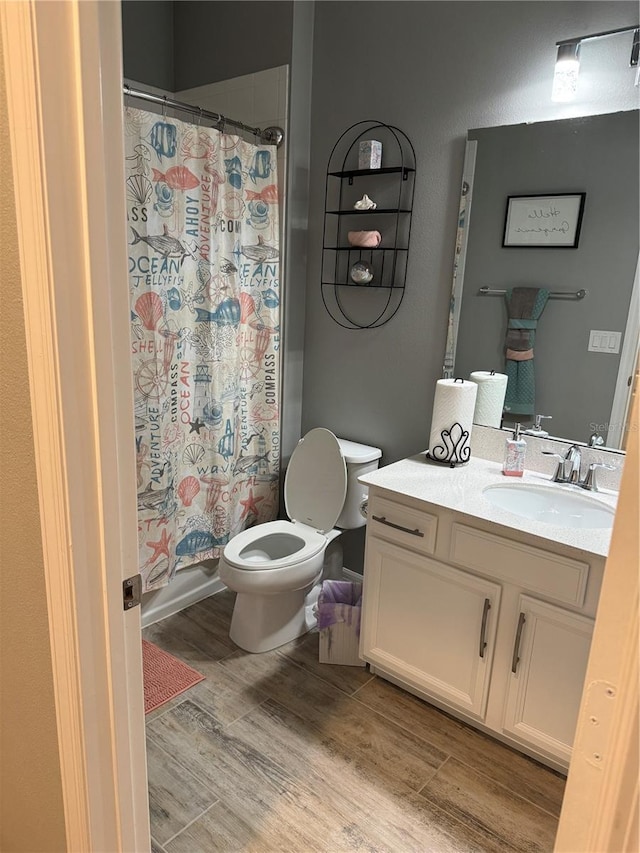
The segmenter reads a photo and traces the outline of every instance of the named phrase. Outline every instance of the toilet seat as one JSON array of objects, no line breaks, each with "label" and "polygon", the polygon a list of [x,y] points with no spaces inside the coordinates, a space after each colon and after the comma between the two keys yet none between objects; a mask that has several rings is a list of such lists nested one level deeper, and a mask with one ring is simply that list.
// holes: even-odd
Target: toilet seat
[{"label": "toilet seat", "polygon": [[347,470],[342,448],[338,439],[332,432],[324,428],[317,428],[308,432],[298,443],[292,454],[285,477],[284,494],[286,511],[290,519],[311,527],[318,531],[326,533],[334,527],[343,508],[347,487]]},{"label": "toilet seat", "polygon": [[323,550],[327,543],[327,537],[307,526],[283,520],[276,520],[250,528],[234,536],[224,548],[224,560],[236,568],[249,571],[264,570],[273,570],[290,566],[308,559]]},{"label": "toilet seat", "polygon": [[285,477],[285,506],[291,521],[279,520],[261,524],[241,532],[232,538],[223,550],[223,560],[236,569],[252,572],[259,570],[271,571],[300,564],[322,552],[330,539],[326,534],[332,530],[342,510],[347,488],[347,473],[345,459],[338,439],[331,431],[317,427],[306,434],[293,451]]}]

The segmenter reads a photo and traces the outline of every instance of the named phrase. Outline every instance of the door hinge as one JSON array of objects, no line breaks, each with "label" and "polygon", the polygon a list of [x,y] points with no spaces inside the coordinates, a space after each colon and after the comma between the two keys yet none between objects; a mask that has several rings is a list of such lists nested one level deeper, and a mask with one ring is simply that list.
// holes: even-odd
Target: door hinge
[{"label": "door hinge", "polygon": [[140,574],[137,574],[128,578],[123,581],[123,606],[125,611],[141,604],[142,584],[142,578]]}]

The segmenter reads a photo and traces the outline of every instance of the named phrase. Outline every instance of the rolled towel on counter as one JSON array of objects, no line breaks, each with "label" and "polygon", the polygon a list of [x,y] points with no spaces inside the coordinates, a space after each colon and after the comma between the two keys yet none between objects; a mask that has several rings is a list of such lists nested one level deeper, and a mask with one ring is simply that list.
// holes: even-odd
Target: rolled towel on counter
[{"label": "rolled towel on counter", "polygon": [[[446,461],[446,457],[441,450],[436,452],[436,448],[454,449],[454,445],[460,441],[461,436],[459,431],[454,433],[450,438],[443,437],[443,432],[448,434],[455,423],[459,424],[463,432],[469,433],[465,443],[469,444],[478,389],[478,385],[472,381],[458,379],[441,379],[436,382],[429,446],[430,455],[438,461]],[[468,454],[465,458],[458,461],[468,461]],[[463,448],[461,442],[457,449]]]},{"label": "rolled towel on counter", "polygon": [[474,424],[500,428],[508,380],[508,376],[494,371],[475,371],[470,374],[470,380],[478,385],[478,389],[473,419]]}]

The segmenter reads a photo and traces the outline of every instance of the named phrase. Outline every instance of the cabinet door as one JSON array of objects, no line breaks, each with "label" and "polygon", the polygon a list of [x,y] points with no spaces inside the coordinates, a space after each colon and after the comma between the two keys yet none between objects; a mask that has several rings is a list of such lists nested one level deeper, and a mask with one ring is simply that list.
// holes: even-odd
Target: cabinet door
[{"label": "cabinet door", "polygon": [[504,717],[504,731],[567,762],[570,758],[588,658],[593,627],[593,620],[523,595],[519,599],[520,609],[518,624],[514,628],[513,656]]},{"label": "cabinet door", "polygon": [[366,660],[422,693],[435,697],[480,719],[484,718],[501,590],[500,586],[370,536],[367,541],[360,654]]}]

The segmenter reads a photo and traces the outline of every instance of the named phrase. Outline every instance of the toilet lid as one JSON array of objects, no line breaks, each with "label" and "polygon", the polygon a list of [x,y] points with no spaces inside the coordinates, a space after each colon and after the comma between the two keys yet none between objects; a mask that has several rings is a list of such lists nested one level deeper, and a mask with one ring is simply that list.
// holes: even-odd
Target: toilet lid
[{"label": "toilet lid", "polygon": [[319,531],[326,532],[333,528],[342,510],[346,494],[347,482],[346,464],[337,438],[331,431],[323,428],[316,428],[307,433],[299,442],[292,454],[285,478],[285,505],[289,519],[307,524]]}]

